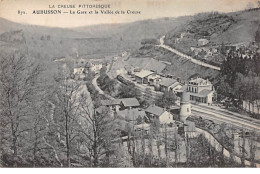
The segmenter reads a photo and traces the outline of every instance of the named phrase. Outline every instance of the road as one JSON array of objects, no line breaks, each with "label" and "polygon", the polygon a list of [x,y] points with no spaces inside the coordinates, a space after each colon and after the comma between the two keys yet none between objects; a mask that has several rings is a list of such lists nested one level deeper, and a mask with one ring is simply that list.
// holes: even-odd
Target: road
[{"label": "road", "polygon": [[191,57],[192,56],[185,55],[187,54],[182,53],[175,49],[171,48],[171,47],[164,44],[164,40],[165,36],[162,36],[160,39],[160,45],[158,45],[156,46],[161,47],[170,51],[184,58],[185,58],[198,65],[210,68],[216,70],[220,71],[220,67],[219,67],[212,65],[206,63]]},{"label": "road", "polygon": [[92,83],[95,88],[98,92],[99,94],[103,95],[109,99],[113,100],[114,98],[112,96],[105,94],[103,90],[101,89],[100,88],[97,84],[97,80],[100,76],[98,73],[96,76],[92,81]]}]

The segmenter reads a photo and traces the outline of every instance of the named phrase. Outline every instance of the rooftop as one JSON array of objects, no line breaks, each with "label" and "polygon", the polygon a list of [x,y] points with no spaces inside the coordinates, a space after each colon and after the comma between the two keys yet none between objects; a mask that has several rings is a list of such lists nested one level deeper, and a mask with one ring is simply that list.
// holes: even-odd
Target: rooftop
[{"label": "rooftop", "polygon": [[106,100],[101,100],[101,105],[104,106],[120,105],[121,101],[125,107],[140,106],[140,105],[137,99],[135,98],[122,98],[124,99],[120,99]]},{"label": "rooftop", "polygon": [[117,114],[125,119],[125,120],[130,121],[134,121],[139,117],[143,118],[144,116],[145,118],[145,114],[144,110],[138,109],[131,109],[129,110],[125,109],[127,110],[122,110],[117,112]]},{"label": "rooftop", "polygon": [[162,82],[161,80],[160,85],[168,87],[177,82],[178,84],[177,80],[169,78],[162,78]]},{"label": "rooftop", "polygon": [[152,105],[148,107],[145,111],[147,112],[158,116],[162,115],[165,111],[165,109],[158,106]]},{"label": "rooftop", "polygon": [[121,101],[125,107],[126,107],[140,106],[140,104],[136,98],[123,98],[125,99],[121,99]]},{"label": "rooftop", "polygon": [[120,104],[121,100],[119,99],[116,99],[112,100],[101,100],[101,105],[104,106],[118,105]]},{"label": "rooftop", "polygon": [[192,79],[189,81],[189,84],[200,85],[210,85],[211,84],[210,80],[209,82],[207,78],[207,80],[197,77],[198,78]]},{"label": "rooftop", "polygon": [[146,70],[141,70],[141,71],[135,74],[135,76],[142,78],[146,77],[154,73],[154,72]]}]

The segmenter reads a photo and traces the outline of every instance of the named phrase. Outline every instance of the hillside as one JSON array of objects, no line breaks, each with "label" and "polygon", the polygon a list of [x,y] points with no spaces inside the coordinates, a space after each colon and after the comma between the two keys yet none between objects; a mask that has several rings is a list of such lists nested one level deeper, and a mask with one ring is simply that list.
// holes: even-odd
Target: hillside
[{"label": "hillside", "polygon": [[[166,34],[165,43],[183,52],[196,58],[207,62],[213,64],[220,65],[224,59],[224,55],[220,54],[220,48],[221,44],[228,45],[238,44],[245,45],[249,44],[255,40],[255,34],[260,24],[260,8],[249,10],[223,14],[218,12],[204,13],[198,14],[192,17],[192,19],[186,23],[175,28],[171,31]],[[203,39],[206,43],[199,43],[199,39]]]},{"label": "hillside", "polygon": [[216,78],[218,76],[219,72],[215,70],[208,68],[200,66],[191,62],[184,58],[180,57],[169,51],[165,49],[151,45],[146,45],[142,47],[131,56],[139,58],[142,57],[142,58],[145,56],[154,58],[160,61],[165,61],[169,63],[167,65],[166,63],[166,68],[161,72],[165,74],[170,74],[174,76],[175,77],[179,77],[183,80],[186,81],[193,77],[199,76],[200,77],[207,79],[207,78],[214,83],[217,83]]},{"label": "hillside", "polygon": [[178,19],[168,18],[141,21],[130,23],[120,24],[114,25],[110,24],[104,25],[99,25],[65,29],[59,28],[51,28],[39,26],[17,24],[4,19],[0,17],[0,26],[1,24],[0,34],[2,34],[2,41],[8,41],[8,36],[13,34],[10,32],[20,31],[24,37],[26,45],[30,54],[35,55],[40,58],[48,58],[53,59],[61,57],[74,57],[78,56],[90,58],[97,57],[101,57],[118,54],[126,50],[130,51],[140,47],[142,39],[149,38],[157,38],[163,34],[171,30],[171,28],[177,26],[181,23],[185,22],[185,18]]}]

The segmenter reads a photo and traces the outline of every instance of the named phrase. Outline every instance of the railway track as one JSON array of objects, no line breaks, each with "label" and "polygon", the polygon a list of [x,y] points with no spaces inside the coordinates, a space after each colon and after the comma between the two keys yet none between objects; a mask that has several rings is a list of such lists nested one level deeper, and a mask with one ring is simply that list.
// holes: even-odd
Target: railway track
[{"label": "railway track", "polygon": [[195,105],[192,105],[192,114],[197,115],[203,117],[209,118],[209,119],[231,124],[238,128],[241,128],[253,131],[256,131],[260,133],[260,124],[256,122],[251,121],[243,118],[240,118],[230,114],[229,115],[222,113],[224,112],[214,110],[212,109],[205,108],[201,108]]}]

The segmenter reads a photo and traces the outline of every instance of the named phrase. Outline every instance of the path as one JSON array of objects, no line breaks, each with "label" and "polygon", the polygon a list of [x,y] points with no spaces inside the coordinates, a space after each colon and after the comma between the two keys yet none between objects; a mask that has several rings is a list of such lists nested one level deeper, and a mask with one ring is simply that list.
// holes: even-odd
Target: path
[{"label": "path", "polygon": [[101,76],[98,74],[92,81],[92,83],[95,88],[98,92],[99,94],[103,95],[109,99],[113,100],[114,98],[112,96],[105,94],[103,90],[101,89],[100,88],[97,83],[97,79]]},{"label": "path", "polygon": [[191,57],[192,56],[185,55],[187,54],[182,53],[175,49],[171,48],[171,47],[164,44],[165,35],[164,37],[163,35],[160,39],[160,45],[156,45],[156,46],[164,48],[184,58],[185,58],[198,65],[210,68],[216,70],[220,71],[220,67],[219,67],[212,65],[206,63]]}]

